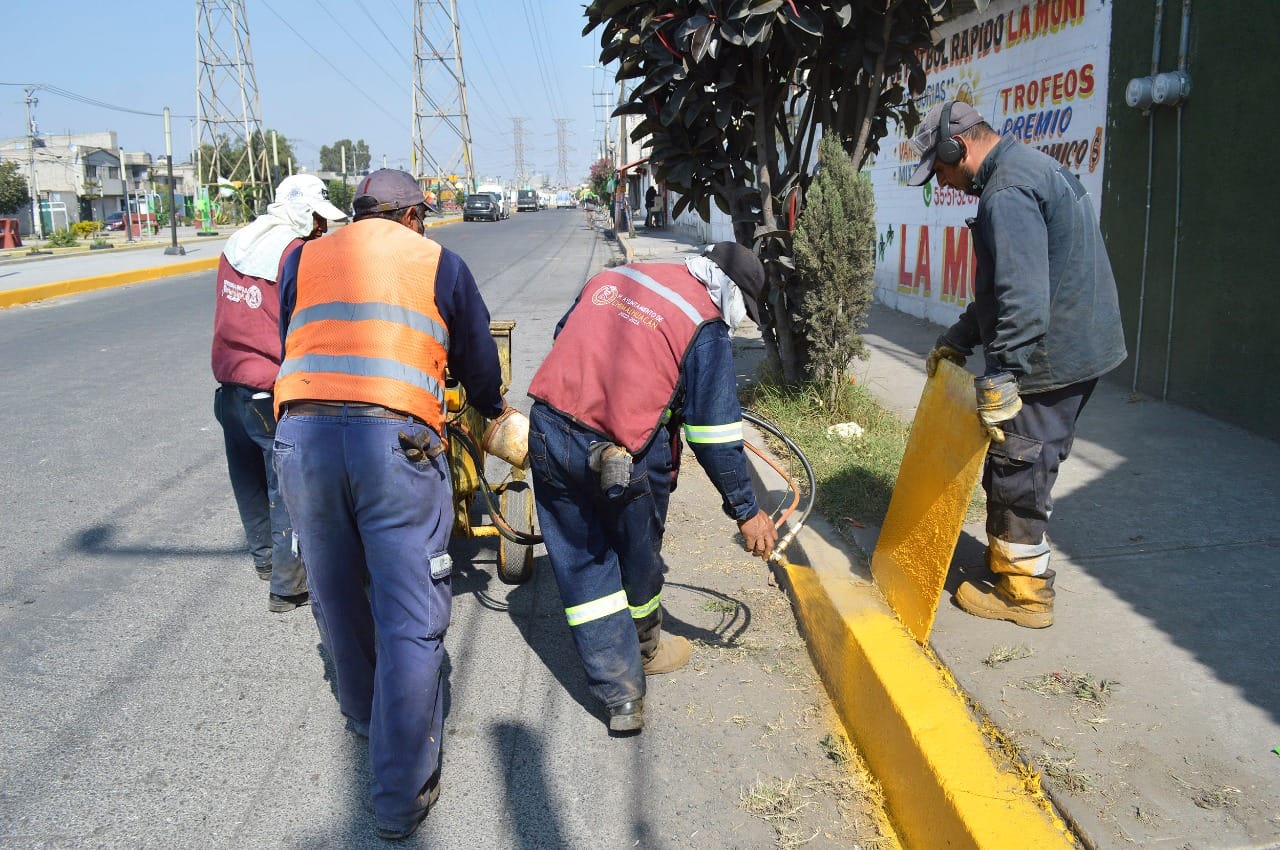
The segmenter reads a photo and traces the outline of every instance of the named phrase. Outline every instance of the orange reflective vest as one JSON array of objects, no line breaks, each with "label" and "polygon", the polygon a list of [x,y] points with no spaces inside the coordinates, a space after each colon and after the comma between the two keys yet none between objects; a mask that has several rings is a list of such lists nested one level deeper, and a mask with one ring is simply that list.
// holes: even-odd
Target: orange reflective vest
[{"label": "orange reflective vest", "polygon": [[677,388],[684,359],[702,324],[722,317],[703,284],[681,264],[629,264],[600,272],[588,281],[549,354],[530,384],[529,395],[639,455],[664,423]]},{"label": "orange reflective vest", "polygon": [[444,378],[449,340],[447,327],[435,303],[435,280],[442,247],[397,223],[384,219],[370,219],[346,225],[332,234],[305,244],[300,257],[294,307],[286,337],[284,359],[274,389],[277,410],[292,400],[374,403],[418,418],[442,435],[444,428]]}]

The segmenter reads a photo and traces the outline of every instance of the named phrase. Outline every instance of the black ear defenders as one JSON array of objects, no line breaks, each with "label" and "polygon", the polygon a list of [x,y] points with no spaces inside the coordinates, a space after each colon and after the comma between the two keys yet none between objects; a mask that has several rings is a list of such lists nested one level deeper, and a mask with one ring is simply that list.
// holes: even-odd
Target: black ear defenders
[{"label": "black ear defenders", "polygon": [[939,140],[936,146],[935,155],[936,161],[949,165],[957,164],[964,156],[965,150],[963,143],[949,134],[951,111],[955,101],[949,101],[944,105],[938,126]]}]

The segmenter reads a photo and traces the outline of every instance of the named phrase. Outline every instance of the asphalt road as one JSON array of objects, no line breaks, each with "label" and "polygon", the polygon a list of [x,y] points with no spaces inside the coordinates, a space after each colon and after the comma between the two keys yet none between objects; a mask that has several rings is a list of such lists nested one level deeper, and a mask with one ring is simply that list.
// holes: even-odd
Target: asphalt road
[{"label": "asphalt road", "polygon": [[[209,351],[214,285],[208,272],[15,308],[0,313],[1,512],[0,563],[0,848],[378,848],[367,803],[369,775],[365,742],[343,728],[308,608],[274,616],[245,552],[213,414]],[[495,543],[455,543],[454,618],[447,637],[449,682],[441,801],[410,846],[442,848],[773,847],[788,830],[824,848],[878,836],[876,817],[824,743],[835,724],[781,594],[767,586],[765,569],[742,554],[713,490],[692,463],[673,502],[668,545],[670,627],[696,640],[694,665],[651,683],[647,729],[634,739],[610,739],[582,679],[549,568],[539,547],[533,581],[510,589],[494,576]],[[576,211],[543,211],[502,221],[449,225],[429,233],[469,262],[495,319],[514,318],[512,402],[527,411],[526,384],[550,346],[552,329],[583,281],[617,253]],[[750,794],[776,786],[791,794],[768,822]]]}]

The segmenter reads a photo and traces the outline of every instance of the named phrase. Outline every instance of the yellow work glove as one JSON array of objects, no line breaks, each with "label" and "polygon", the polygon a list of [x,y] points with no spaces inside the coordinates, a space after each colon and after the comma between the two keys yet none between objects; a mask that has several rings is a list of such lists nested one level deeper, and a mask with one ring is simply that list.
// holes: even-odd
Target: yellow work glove
[{"label": "yellow work glove", "polygon": [[758,510],[754,515],[738,523],[739,529],[743,535],[747,551],[767,562],[772,553],[777,540],[777,532],[773,523],[765,512]]},{"label": "yellow work glove", "polygon": [[1000,425],[1012,419],[1022,408],[1016,380],[1012,373],[1001,372],[975,378],[975,389],[978,417],[993,442],[999,443],[1005,441],[1005,434]]},{"label": "yellow work glove", "polygon": [[926,373],[931,378],[935,373],[939,362],[944,359],[963,367],[967,358],[966,354],[945,341],[945,337],[940,337],[926,357]]},{"label": "yellow work glove", "polygon": [[482,437],[482,447],[485,452],[495,456],[518,468],[528,468],[528,445],[529,421],[525,415],[513,407],[507,406],[498,417],[493,420],[486,429]]}]

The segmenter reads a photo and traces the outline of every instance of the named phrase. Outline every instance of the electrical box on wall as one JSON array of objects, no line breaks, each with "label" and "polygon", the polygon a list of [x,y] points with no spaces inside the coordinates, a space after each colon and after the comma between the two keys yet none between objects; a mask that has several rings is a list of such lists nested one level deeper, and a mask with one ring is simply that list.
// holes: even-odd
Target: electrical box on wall
[{"label": "electrical box on wall", "polygon": [[1181,71],[1172,71],[1145,77],[1131,79],[1126,87],[1125,98],[1130,107],[1147,110],[1154,104],[1171,107],[1180,105],[1186,101],[1190,93],[1191,83],[1189,75]]}]

